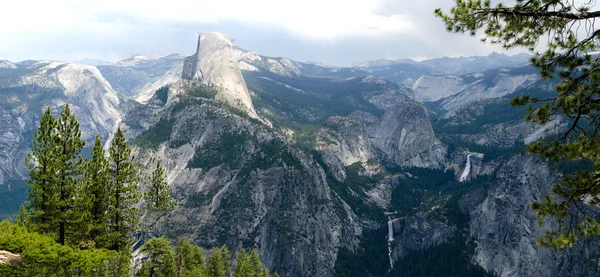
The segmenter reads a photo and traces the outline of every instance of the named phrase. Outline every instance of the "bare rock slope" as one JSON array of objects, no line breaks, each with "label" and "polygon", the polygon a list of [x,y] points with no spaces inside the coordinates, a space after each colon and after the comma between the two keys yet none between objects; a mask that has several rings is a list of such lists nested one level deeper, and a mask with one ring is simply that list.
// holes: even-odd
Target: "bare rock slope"
[{"label": "bare rock slope", "polygon": [[223,34],[217,33],[203,33],[199,35],[196,54],[185,58],[182,75],[183,79],[191,80],[198,79],[210,86],[214,86],[218,88],[217,99],[224,101],[238,108],[245,110],[251,117],[258,118],[243,76],[233,51],[231,42],[229,38]]}]

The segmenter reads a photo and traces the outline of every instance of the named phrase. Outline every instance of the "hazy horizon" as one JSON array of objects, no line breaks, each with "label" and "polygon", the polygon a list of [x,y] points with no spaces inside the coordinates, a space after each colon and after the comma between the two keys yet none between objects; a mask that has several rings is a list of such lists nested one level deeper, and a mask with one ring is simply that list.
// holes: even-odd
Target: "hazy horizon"
[{"label": "hazy horizon", "polygon": [[0,18],[0,23],[3,27],[0,31],[0,58],[12,61],[35,60],[77,61],[84,59],[97,59],[112,62],[124,59],[135,53],[150,54],[164,54],[177,53],[188,56],[194,52],[198,32],[215,31],[228,35],[238,47],[272,57],[284,57],[303,62],[315,62],[338,66],[348,66],[355,63],[383,59],[393,60],[406,58],[420,60],[443,57],[484,56],[494,51],[502,53],[514,54],[527,51],[517,49],[505,52],[500,46],[481,43],[478,37],[448,33],[443,23],[432,14],[435,8],[449,9],[453,4],[454,0],[423,0],[418,5],[406,0],[319,0],[291,1],[259,0],[250,2],[237,0],[209,1],[174,0],[168,2],[151,0],[143,1],[96,0],[83,2],[70,0],[45,1],[35,0],[5,2],[5,8],[11,12]]}]

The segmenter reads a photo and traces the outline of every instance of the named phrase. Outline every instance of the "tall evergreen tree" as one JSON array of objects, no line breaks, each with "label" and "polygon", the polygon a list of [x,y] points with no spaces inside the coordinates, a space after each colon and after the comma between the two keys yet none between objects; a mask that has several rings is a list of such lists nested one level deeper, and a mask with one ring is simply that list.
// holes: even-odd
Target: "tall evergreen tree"
[{"label": "tall evergreen tree", "polygon": [[26,210],[23,204],[20,207],[19,211],[14,217],[14,221],[16,225],[23,227],[27,227],[29,219],[29,214]]},{"label": "tall evergreen tree", "polygon": [[226,277],[229,271],[230,263],[230,252],[224,244],[221,248],[213,248],[211,253],[209,257],[209,260],[207,268],[207,277]]},{"label": "tall evergreen tree", "polygon": [[152,174],[150,181],[150,186],[148,190],[145,194],[146,202],[148,209],[152,210],[161,211],[167,211],[173,209],[175,205],[175,200],[171,196],[169,190],[169,186],[166,180],[166,175],[161,163],[158,159],[156,167]]},{"label": "tall evergreen tree", "polygon": [[48,107],[45,111],[40,120],[40,127],[34,134],[34,138],[32,146],[32,152],[27,155],[26,164],[29,169],[29,178],[27,182],[31,189],[28,191],[29,197],[28,207],[31,213],[30,217],[33,229],[39,232],[51,235],[55,234],[57,230],[57,221],[59,209],[59,198],[56,192],[57,178],[57,172],[55,158],[58,154],[55,137],[56,121]]},{"label": "tall evergreen tree", "polygon": [[235,269],[234,267],[235,272],[232,275],[232,277],[254,277],[257,273],[257,269],[259,268],[254,268],[251,263],[250,256],[246,250],[242,248],[238,251],[235,263]]},{"label": "tall evergreen tree", "polygon": [[140,270],[136,275],[142,277],[173,277],[177,276],[176,271],[176,266],[174,258],[174,252],[169,241],[163,237],[158,238],[153,238],[147,241],[142,247],[141,252],[147,255],[146,259],[143,264]]},{"label": "tall evergreen tree", "polygon": [[252,270],[252,271],[256,276],[260,274],[262,264],[260,258],[260,256],[257,250],[255,249],[253,249],[250,253],[248,258],[249,260],[250,266]]},{"label": "tall evergreen tree", "polygon": [[77,210],[79,224],[80,228],[79,243],[94,242],[97,247],[109,247],[111,242],[107,240],[108,217],[107,216],[109,204],[109,164],[99,136],[96,136],[95,142],[93,147],[91,160],[87,161],[85,167],[85,171],[81,185],[77,194]]},{"label": "tall evergreen tree", "polygon": [[138,216],[139,209],[133,207],[139,200],[139,196],[137,191],[138,185],[138,171],[133,162],[133,157],[131,154],[131,148],[126,144],[126,140],[124,135],[119,127],[116,133],[110,148],[109,168],[110,172],[109,205],[108,209],[109,225],[109,237],[111,241],[111,245],[108,249],[120,251],[129,249],[131,242],[131,232],[137,228]]},{"label": "tall evergreen tree", "polygon": [[205,276],[206,272],[206,266],[204,250],[202,248],[192,244],[189,241],[186,237],[183,237],[178,240],[178,243],[176,249],[177,277],[201,277]]},{"label": "tall evergreen tree", "polygon": [[67,104],[63,109],[56,123],[56,131],[54,135],[56,141],[57,155],[55,158],[57,183],[59,213],[57,218],[59,226],[58,235],[58,243],[65,245],[67,237],[73,235],[73,221],[74,215],[73,211],[76,187],[78,183],[78,178],[83,172],[83,162],[80,153],[85,143],[81,138],[81,133],[78,122]]}]

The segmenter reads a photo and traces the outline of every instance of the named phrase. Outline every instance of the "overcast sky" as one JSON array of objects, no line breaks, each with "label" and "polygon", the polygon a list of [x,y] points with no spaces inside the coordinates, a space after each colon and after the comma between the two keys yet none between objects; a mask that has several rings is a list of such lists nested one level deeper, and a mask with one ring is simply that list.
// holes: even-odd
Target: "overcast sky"
[{"label": "overcast sky", "polygon": [[[20,0],[3,2],[0,20],[0,58],[15,61],[31,59],[46,59],[72,61],[88,58],[116,61],[134,54],[158,54],[177,53],[188,55],[194,53],[198,33],[215,31],[224,33],[234,40],[234,45],[268,56],[286,57],[301,61],[312,61],[338,65],[346,65],[365,60],[411,58],[420,60],[426,58],[485,55],[493,51],[503,52],[501,48],[484,44],[466,34],[455,34],[447,33],[441,21],[433,15],[433,10],[438,7],[449,10],[454,0],[209,0]],[[513,54],[524,50],[515,50]]]}]

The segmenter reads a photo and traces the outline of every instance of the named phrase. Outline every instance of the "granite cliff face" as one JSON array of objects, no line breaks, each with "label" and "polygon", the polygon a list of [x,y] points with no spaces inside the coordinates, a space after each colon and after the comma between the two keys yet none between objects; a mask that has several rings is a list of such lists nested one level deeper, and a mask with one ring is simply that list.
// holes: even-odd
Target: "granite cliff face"
[{"label": "granite cliff face", "polygon": [[321,153],[323,161],[327,164],[334,177],[342,182],[346,177],[345,167],[357,163],[366,163],[375,157],[374,152],[369,141],[364,122],[354,119],[345,117],[335,116],[328,119],[317,132],[316,138],[317,142],[316,149]]},{"label": "granite cliff face", "polygon": [[[9,199],[23,199],[25,192],[24,180],[29,172],[24,163],[25,158],[30,150],[33,133],[38,127],[40,117],[45,107],[50,107],[55,115],[68,103],[80,123],[83,139],[91,146],[96,135],[100,135],[104,139],[108,138],[121,119],[120,100],[110,85],[103,77],[96,67],[59,62],[43,61],[29,61],[20,63],[3,62],[7,65],[0,70],[0,128],[0,186],[3,192],[2,197],[6,194]],[[14,206],[8,206],[7,202],[17,202],[3,200],[2,207],[3,214],[15,212],[18,208],[18,203]]]},{"label": "granite cliff face", "polygon": [[218,88],[217,98],[246,111],[251,117],[258,118],[253,106],[252,101],[232,48],[231,42],[227,36],[219,33],[203,33],[199,35],[196,53],[189,57],[185,58],[182,75],[183,79],[191,80],[198,79],[210,86],[214,86]]},{"label": "granite cliff face", "polygon": [[235,58],[239,64],[240,69],[243,71],[254,71],[256,72],[261,71],[289,77],[302,75],[300,70],[292,60],[285,58],[275,58],[262,56],[252,51],[246,51],[236,47],[233,48]]},{"label": "granite cliff face", "polygon": [[374,148],[378,150],[382,159],[402,166],[440,168],[444,165],[447,149],[436,137],[430,123],[426,108],[420,104],[412,102],[405,102],[388,111],[377,121],[368,127],[368,132],[369,138]]},{"label": "granite cliff face", "polygon": [[163,86],[180,81],[184,57],[176,53],[171,55],[135,55],[114,64],[97,66],[103,75],[120,97],[127,99],[132,99],[139,102],[145,103],[153,96],[156,90]]},{"label": "granite cliff face", "polygon": [[433,102],[445,97],[453,95],[465,89],[466,85],[463,80],[463,79],[457,76],[447,75],[438,76],[426,75],[419,78],[412,86],[416,99],[422,102]]},{"label": "granite cliff face", "polygon": [[549,228],[555,227],[555,222],[547,222],[543,228],[537,224],[537,218],[529,206],[532,201],[541,199],[551,193],[550,188],[552,184],[558,181],[558,177],[544,161],[538,158],[530,156],[515,156],[499,169],[497,176],[498,180],[486,190],[478,189],[462,198],[460,203],[463,209],[470,214],[471,219],[469,225],[470,233],[477,243],[473,260],[487,270],[493,272],[502,277],[531,276],[592,276],[597,275],[600,269],[598,265],[599,255],[597,250],[599,245],[597,240],[585,241],[571,249],[563,252],[557,252],[551,249],[538,247],[535,241]]},{"label": "granite cliff face", "polygon": [[[213,99],[185,94],[171,93],[169,103],[157,109],[154,117],[169,121],[170,130],[169,135],[164,141],[157,141],[157,147],[144,149],[137,155],[142,165],[149,168],[158,159],[166,166],[168,179],[180,202],[177,208],[165,216],[146,215],[145,220],[147,236],[164,234],[170,237],[187,235],[197,243],[208,247],[225,243],[234,250],[243,247],[259,249],[263,262],[282,276],[332,276],[338,247],[354,248],[361,232],[358,218],[328,186],[323,169],[309,156],[295,148],[287,139],[256,120],[249,120],[232,112],[231,107]],[[134,109],[128,116],[133,120],[145,113]],[[144,133],[133,141],[144,139]],[[153,126],[145,134],[154,132]]]}]

